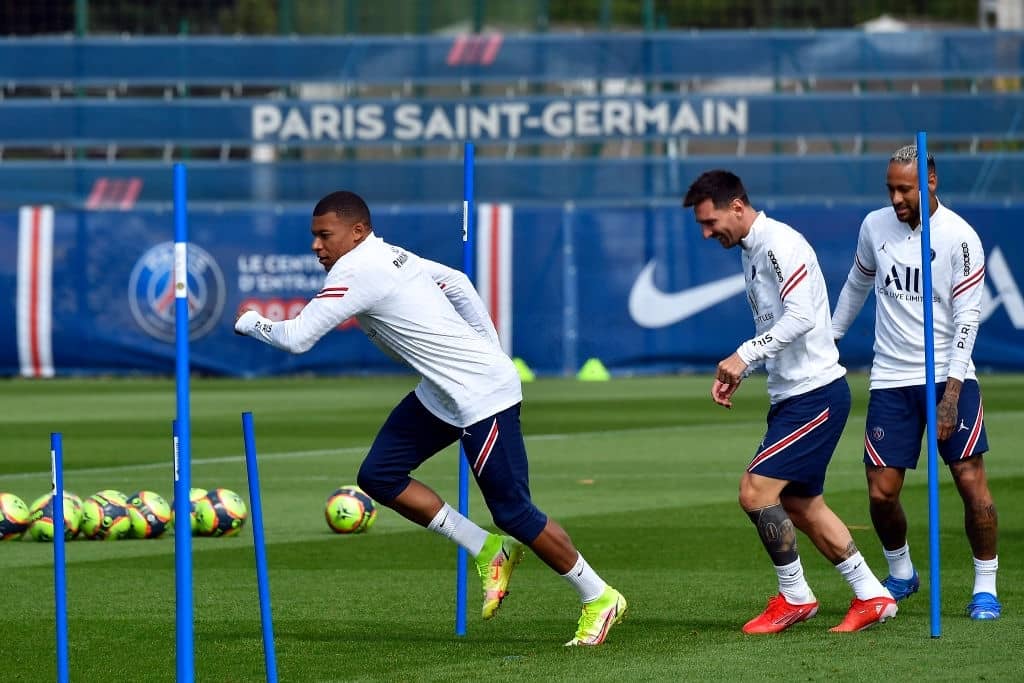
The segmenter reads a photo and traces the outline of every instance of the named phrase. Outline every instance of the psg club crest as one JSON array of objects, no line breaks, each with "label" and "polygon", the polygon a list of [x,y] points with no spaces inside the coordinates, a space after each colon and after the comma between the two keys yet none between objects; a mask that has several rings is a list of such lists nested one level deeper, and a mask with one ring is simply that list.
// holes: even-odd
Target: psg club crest
[{"label": "psg club crest", "polygon": [[872,440],[876,441],[880,441],[884,439],[884,432],[881,426],[876,426],[871,429],[871,436]]},{"label": "psg club crest", "polygon": [[[175,342],[174,243],[168,241],[152,247],[139,258],[132,270],[129,285],[129,299],[132,315],[140,327],[150,336],[161,341]],[[222,271],[209,253],[194,244],[189,244],[187,254],[187,278],[190,339],[197,339],[207,334],[218,322],[225,303],[226,290]]]}]

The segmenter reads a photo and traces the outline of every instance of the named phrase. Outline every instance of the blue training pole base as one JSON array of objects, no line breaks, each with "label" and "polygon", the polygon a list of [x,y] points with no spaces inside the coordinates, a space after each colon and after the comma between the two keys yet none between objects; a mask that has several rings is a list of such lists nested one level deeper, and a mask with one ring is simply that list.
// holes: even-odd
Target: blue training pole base
[{"label": "blue training pole base", "polygon": [[249,491],[255,554],[266,672],[266,680],[270,683],[276,683],[278,679],[277,675],[276,656],[273,631],[267,560],[266,556],[263,519],[253,417],[251,412],[243,412],[242,421],[246,466]]},{"label": "blue training pole base", "polygon": [[61,433],[51,433],[52,516],[53,524],[54,576],[57,673],[57,683],[66,683],[69,679],[69,658],[66,574],[64,500],[62,438]]}]

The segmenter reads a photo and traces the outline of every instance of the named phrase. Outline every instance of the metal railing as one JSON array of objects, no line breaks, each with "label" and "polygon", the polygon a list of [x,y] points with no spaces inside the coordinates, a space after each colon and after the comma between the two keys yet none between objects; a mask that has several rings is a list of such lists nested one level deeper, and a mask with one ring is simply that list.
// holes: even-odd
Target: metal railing
[{"label": "metal railing", "polygon": [[[70,33],[78,34],[201,35],[292,35],[424,34],[460,30],[474,31],[493,30],[540,32],[551,30],[766,29],[848,28],[893,12],[893,2],[875,0],[516,0],[203,0],[36,0],[0,4],[0,34],[12,35]],[[980,24],[978,0],[912,0],[898,4],[898,17],[919,24],[973,26]]]}]

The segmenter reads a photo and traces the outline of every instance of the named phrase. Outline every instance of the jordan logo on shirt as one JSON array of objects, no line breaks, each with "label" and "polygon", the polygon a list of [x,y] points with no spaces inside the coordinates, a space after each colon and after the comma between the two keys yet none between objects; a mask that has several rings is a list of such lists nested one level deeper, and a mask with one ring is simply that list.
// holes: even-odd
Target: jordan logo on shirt
[{"label": "jordan logo on shirt", "polygon": [[961,419],[960,424],[957,430],[958,432],[961,431],[969,430],[970,429],[965,423],[964,419]]},{"label": "jordan logo on shirt", "polygon": [[880,252],[885,252],[886,242],[883,241],[881,245],[878,250]]}]

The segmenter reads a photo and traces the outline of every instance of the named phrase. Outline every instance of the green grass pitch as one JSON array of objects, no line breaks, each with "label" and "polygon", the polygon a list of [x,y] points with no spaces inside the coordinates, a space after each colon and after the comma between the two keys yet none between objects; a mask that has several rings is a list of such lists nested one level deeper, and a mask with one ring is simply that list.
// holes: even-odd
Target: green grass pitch
[{"label": "green grass pitch", "polygon": [[[973,579],[971,556],[963,533],[962,508],[945,468],[941,468],[942,638],[929,638],[926,467],[908,474],[904,500],[911,526],[910,544],[923,578],[922,591],[902,604],[897,619],[860,634],[830,634],[852,597],[840,576],[801,535],[799,546],[809,580],[823,606],[816,618],[776,636],[749,637],[739,631],[777,589],[774,573],[749,521],[736,504],[737,481],[762,434],[767,400],[762,379],[752,378],[738,391],[732,412],[711,404],[709,376],[618,379],[605,383],[546,380],[527,385],[523,414],[535,502],[564,525],[595,569],[629,599],[631,613],[600,649],[563,649],[579,615],[575,592],[530,554],[519,568],[498,618],[486,623],[479,618],[479,585],[471,572],[468,636],[454,637],[455,547],[384,509],[370,534],[348,537],[331,534],[322,518],[325,498],[337,485],[353,483],[361,457],[389,410],[415,383],[408,377],[357,379],[194,380],[192,387],[193,485],[234,488],[248,500],[239,413],[255,412],[278,661],[281,681],[618,680],[1020,680],[1024,643],[1024,526],[1024,461],[1017,450],[1024,437],[1024,376],[997,375],[981,377],[992,453],[986,457],[1001,524],[999,589],[1005,616],[996,622],[973,622],[964,615]],[[170,380],[60,380],[0,382],[0,488],[30,501],[48,489],[49,432],[63,432],[67,488],[83,496],[105,488],[154,490],[172,500],[170,427],[175,404]],[[173,536],[150,541],[72,542],[67,547],[71,678],[75,680],[173,681],[175,670]],[[197,681],[258,681],[264,674],[251,531],[237,537],[194,540],[195,654]],[[25,541],[0,544],[2,677],[6,682],[55,679],[51,545]],[[861,452],[867,379],[853,375],[854,411],[829,473],[825,497],[847,523],[876,575],[887,571],[868,516]],[[423,466],[418,476],[454,503],[457,486],[456,451],[451,448]],[[491,522],[474,487],[471,516],[488,528]]]}]

